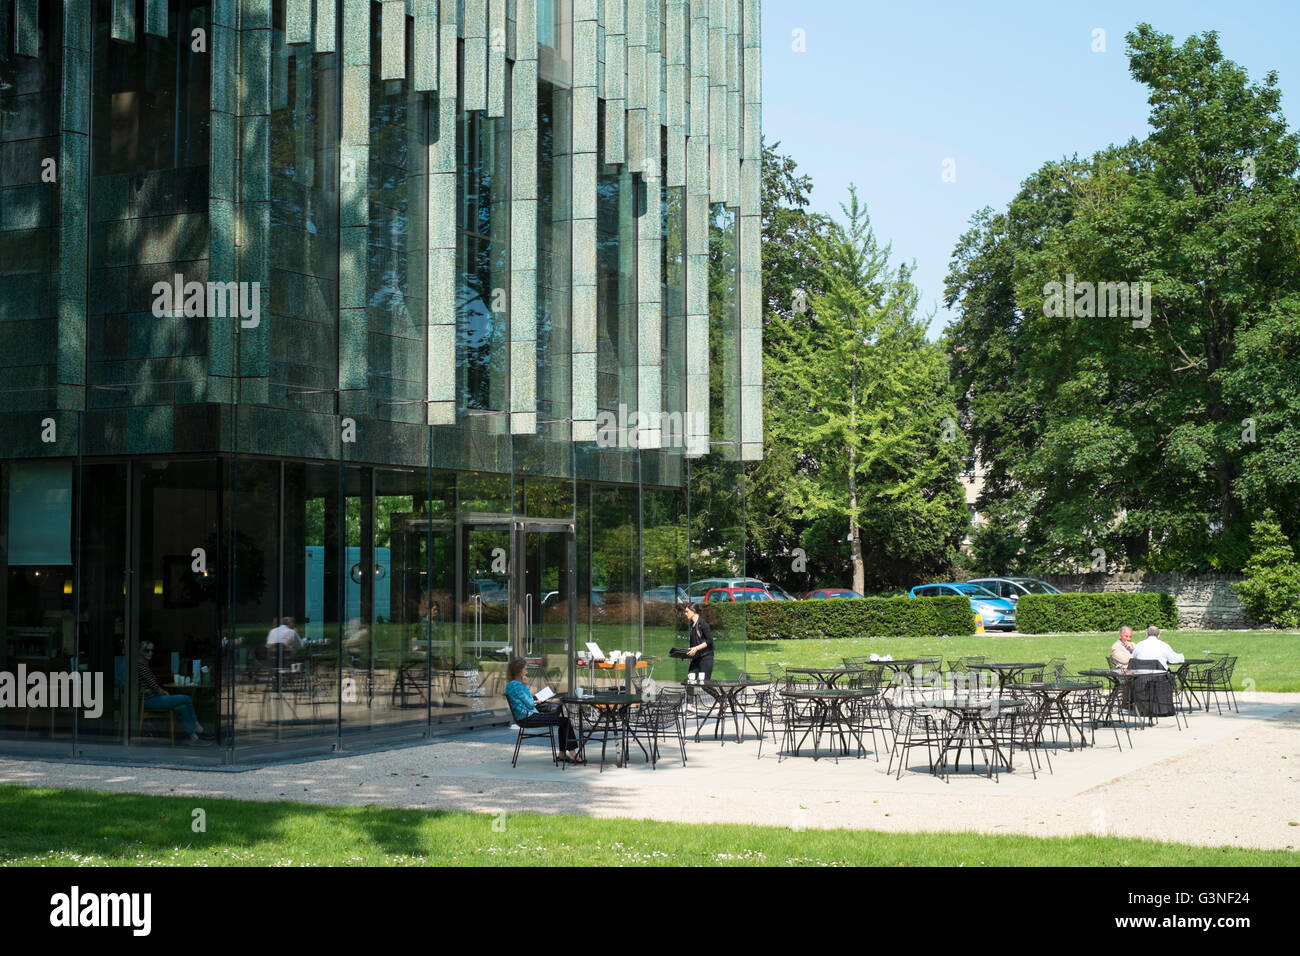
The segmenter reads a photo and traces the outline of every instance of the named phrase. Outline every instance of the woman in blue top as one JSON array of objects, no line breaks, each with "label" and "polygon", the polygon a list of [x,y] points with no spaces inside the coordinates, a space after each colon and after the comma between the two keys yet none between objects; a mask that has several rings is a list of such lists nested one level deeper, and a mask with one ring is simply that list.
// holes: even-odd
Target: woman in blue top
[{"label": "woman in blue top", "polygon": [[514,719],[519,726],[529,728],[552,726],[558,727],[561,746],[565,752],[564,759],[570,763],[586,763],[579,753],[579,742],[569,719],[560,713],[539,711],[526,681],[527,662],[521,656],[510,659],[507,670],[506,696]]}]

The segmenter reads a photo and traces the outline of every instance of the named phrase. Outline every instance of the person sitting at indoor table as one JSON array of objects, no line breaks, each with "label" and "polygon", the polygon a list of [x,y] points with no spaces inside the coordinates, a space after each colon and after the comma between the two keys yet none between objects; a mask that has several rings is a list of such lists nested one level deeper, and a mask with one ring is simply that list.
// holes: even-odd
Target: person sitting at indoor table
[{"label": "person sitting at indoor table", "polygon": [[565,754],[565,760],[570,763],[586,763],[579,753],[579,743],[570,720],[561,713],[550,711],[544,713],[539,710],[526,680],[527,662],[523,657],[513,657],[507,667],[506,698],[516,723],[521,727],[532,728],[551,726],[558,728],[560,742]]},{"label": "person sitting at indoor table", "polygon": [[1151,662],[1158,662],[1158,669],[1168,670],[1170,664],[1178,664],[1183,662],[1185,658],[1159,637],[1161,631],[1157,626],[1152,625],[1147,628],[1147,638],[1135,645],[1129,662],[1129,669],[1152,669]]},{"label": "person sitting at indoor table", "polygon": [[211,733],[206,732],[198,721],[191,698],[184,694],[167,694],[156,679],[151,666],[154,645],[150,640],[140,643],[140,653],[137,663],[137,678],[140,692],[144,697],[143,705],[145,710],[155,712],[171,710],[179,718],[190,742],[209,741],[216,739]]},{"label": "person sitting at indoor table", "polygon": [[1126,625],[1120,629],[1118,638],[1111,647],[1110,656],[1116,668],[1123,668],[1127,666],[1136,645],[1133,640],[1133,629]]}]

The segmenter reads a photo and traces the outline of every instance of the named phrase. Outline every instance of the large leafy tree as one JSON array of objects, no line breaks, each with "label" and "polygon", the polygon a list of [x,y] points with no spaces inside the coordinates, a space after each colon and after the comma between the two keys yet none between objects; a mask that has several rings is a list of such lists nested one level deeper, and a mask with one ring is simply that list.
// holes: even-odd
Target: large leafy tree
[{"label": "large leafy tree", "polygon": [[[1131,73],[1150,89],[1151,133],[1145,140],[1103,150],[1091,157],[1044,164],[1004,213],[981,212],[957,247],[948,278],[947,301],[961,315],[947,336],[966,424],[987,473],[982,509],[988,519],[976,538],[977,562],[990,571],[1078,566],[1104,552],[1110,564],[1159,569],[1241,568],[1252,514],[1295,500],[1300,487],[1300,391],[1291,372],[1300,344],[1300,201],[1297,140],[1281,116],[1276,74],[1257,84],[1221,53],[1215,33],[1193,37],[1180,45],[1144,24],[1128,35]],[[1149,309],[1116,315],[1088,296],[1102,283],[1150,283]],[[1072,280],[1077,291],[1064,308],[1049,295],[1050,284]],[[1300,516],[1290,507],[1288,533],[1300,533]]]},{"label": "large leafy tree", "polygon": [[955,429],[956,408],[951,396],[947,362],[940,347],[925,340],[927,318],[917,313],[919,294],[907,265],[891,266],[891,248],[879,245],[855,190],[851,190],[842,223],[833,221],[813,242],[817,289],[806,312],[769,316],[769,346],[764,372],[770,390],[784,397],[783,415],[769,422],[771,446],[794,463],[785,497],[794,517],[806,523],[805,543],[811,559],[833,573],[850,557],[854,590],[896,586],[950,565],[966,524],[966,508],[958,474],[965,443]]}]

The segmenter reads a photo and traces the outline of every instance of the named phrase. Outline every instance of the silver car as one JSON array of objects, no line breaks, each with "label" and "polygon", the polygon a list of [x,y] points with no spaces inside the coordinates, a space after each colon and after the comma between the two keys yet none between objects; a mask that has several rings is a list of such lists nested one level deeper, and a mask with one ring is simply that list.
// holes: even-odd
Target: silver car
[{"label": "silver car", "polygon": [[1024,594],[1057,594],[1061,593],[1057,588],[1038,579],[1027,577],[990,577],[986,578],[971,579],[969,583],[979,585],[992,592],[999,597],[1015,602]]}]

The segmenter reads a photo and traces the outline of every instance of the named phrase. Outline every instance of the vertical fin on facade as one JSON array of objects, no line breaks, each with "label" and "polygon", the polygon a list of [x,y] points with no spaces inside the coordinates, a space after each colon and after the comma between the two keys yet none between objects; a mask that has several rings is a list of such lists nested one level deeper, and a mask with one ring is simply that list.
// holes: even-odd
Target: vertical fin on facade
[{"label": "vertical fin on facade", "polygon": [[[240,22],[240,160],[241,186],[237,208],[237,274],[209,274],[212,280],[257,283],[261,300],[258,314],[263,316],[269,291],[270,188],[271,36],[272,0],[243,0]],[[269,364],[270,322],[259,322],[255,327],[243,328],[239,316],[207,319],[226,323],[230,333],[243,337],[238,350],[240,401],[263,404],[267,399]]]},{"label": "vertical fin on facade", "polygon": [[456,218],[458,47],[457,5],[455,0],[441,0],[438,6],[439,30],[437,113],[437,134],[429,146],[428,237],[428,330],[426,383],[427,423],[431,425],[454,425],[456,420],[456,376],[450,372],[456,368]]},{"label": "vertical fin on facade", "polygon": [[[312,40],[312,0],[286,0],[285,25],[285,42],[290,45],[309,44]],[[323,4],[329,0],[322,0]]]},{"label": "vertical fin on facade", "polygon": [[316,10],[314,50],[318,53],[330,53],[336,51],[337,15],[337,4],[342,0],[316,0]]},{"label": "vertical fin on facade", "polygon": [[575,0],[573,37],[572,254],[572,328],[571,370],[573,441],[591,441],[595,439],[597,362],[596,205],[597,158],[596,145],[596,95],[597,25],[595,0]]},{"label": "vertical fin on facade", "polygon": [[[210,133],[209,202],[209,276],[232,280],[238,275],[237,248],[236,172],[238,168],[239,131],[239,48],[237,0],[213,0],[208,44],[212,66]],[[221,321],[209,321],[208,326],[208,401],[232,402],[231,378],[234,374],[234,341],[229,326]]]},{"label": "vertical fin on facade", "polygon": [[412,71],[414,90],[419,91],[438,90],[439,66],[438,0],[415,0],[413,51],[414,62]]},{"label": "vertical fin on facade", "polygon": [[709,0],[709,18],[708,23],[709,41],[707,70],[710,90],[708,106],[709,112],[710,160],[710,201],[716,203],[725,203],[727,176],[726,162],[727,154],[727,95],[726,72],[727,53],[726,6],[729,0]]},{"label": "vertical fin on facade", "polygon": [[709,0],[690,0],[687,12],[690,29],[690,104],[687,113],[689,123],[686,162],[686,292],[687,456],[694,457],[708,454],[710,433],[709,278],[710,141],[709,134],[710,100],[709,69],[710,57]]},{"label": "vertical fin on facade", "polygon": [[169,33],[168,14],[168,0],[146,0],[145,7],[145,33],[154,36],[167,37]]},{"label": "vertical fin on facade", "polygon": [[404,80],[406,75],[406,0],[384,0],[381,4],[380,75],[382,80]]},{"label": "vertical fin on facade", "polygon": [[646,43],[644,80],[646,101],[641,186],[644,201],[637,203],[637,285],[638,289],[637,354],[637,409],[639,413],[638,448],[659,448],[661,443],[660,415],[662,408],[663,321],[661,184],[661,103],[660,0],[633,0],[644,9]]},{"label": "vertical fin on facade", "polygon": [[686,136],[689,102],[689,78],[687,70],[686,31],[687,3],[683,0],[666,0],[666,32],[667,48],[664,52],[666,62],[665,115],[664,121],[667,128],[667,167],[663,172],[666,187],[671,188],[684,186],[686,179]]},{"label": "vertical fin on facade", "polygon": [[86,357],[88,221],[90,85],[91,80],[90,43],[90,0],[66,0],[63,10],[63,29],[60,148],[59,153],[59,252],[57,343],[57,408],[83,408]]},{"label": "vertical fin on facade", "polygon": [[487,116],[494,118],[501,118],[506,116],[506,49],[507,45],[506,14],[506,0],[488,0],[487,91]]},{"label": "vertical fin on facade", "polygon": [[511,108],[511,197],[510,386],[511,433],[532,435],[537,429],[537,344],[536,321],[538,197],[537,182],[537,115],[538,53],[536,19],[537,0],[516,0],[516,57],[512,73]]},{"label": "vertical fin on facade", "polygon": [[488,45],[487,0],[464,0],[464,12],[465,20],[460,26],[464,38],[463,51],[464,62],[462,99],[464,111],[482,111],[487,109],[487,55]]},{"label": "vertical fin on facade", "polygon": [[627,40],[627,101],[626,163],[629,172],[643,172],[647,153],[647,85],[646,81],[647,45],[646,0],[627,0],[626,20]]},{"label": "vertical fin on facade", "polygon": [[[367,385],[367,307],[368,185],[370,106],[370,0],[343,0],[343,90],[340,156],[339,387],[342,392],[365,389]],[[354,410],[349,402],[345,410]]]},{"label": "vertical fin on facade", "polygon": [[604,157],[607,164],[623,163],[625,159],[625,116],[627,83],[626,66],[627,61],[625,0],[605,0],[603,10],[606,19],[604,56],[606,73],[604,109]]},{"label": "vertical fin on facade", "polygon": [[761,29],[759,0],[743,0],[742,27],[742,78],[740,188],[741,234],[741,324],[742,358],[741,394],[742,460],[760,460],[763,452],[763,407],[761,253],[761,171],[762,153],[761,130]]},{"label": "vertical fin on facade", "polygon": [[[135,0],[112,0],[110,33],[111,39],[134,43],[136,39],[136,29]],[[29,4],[33,9],[38,5],[33,1]],[[36,23],[33,19],[33,30]]]}]

